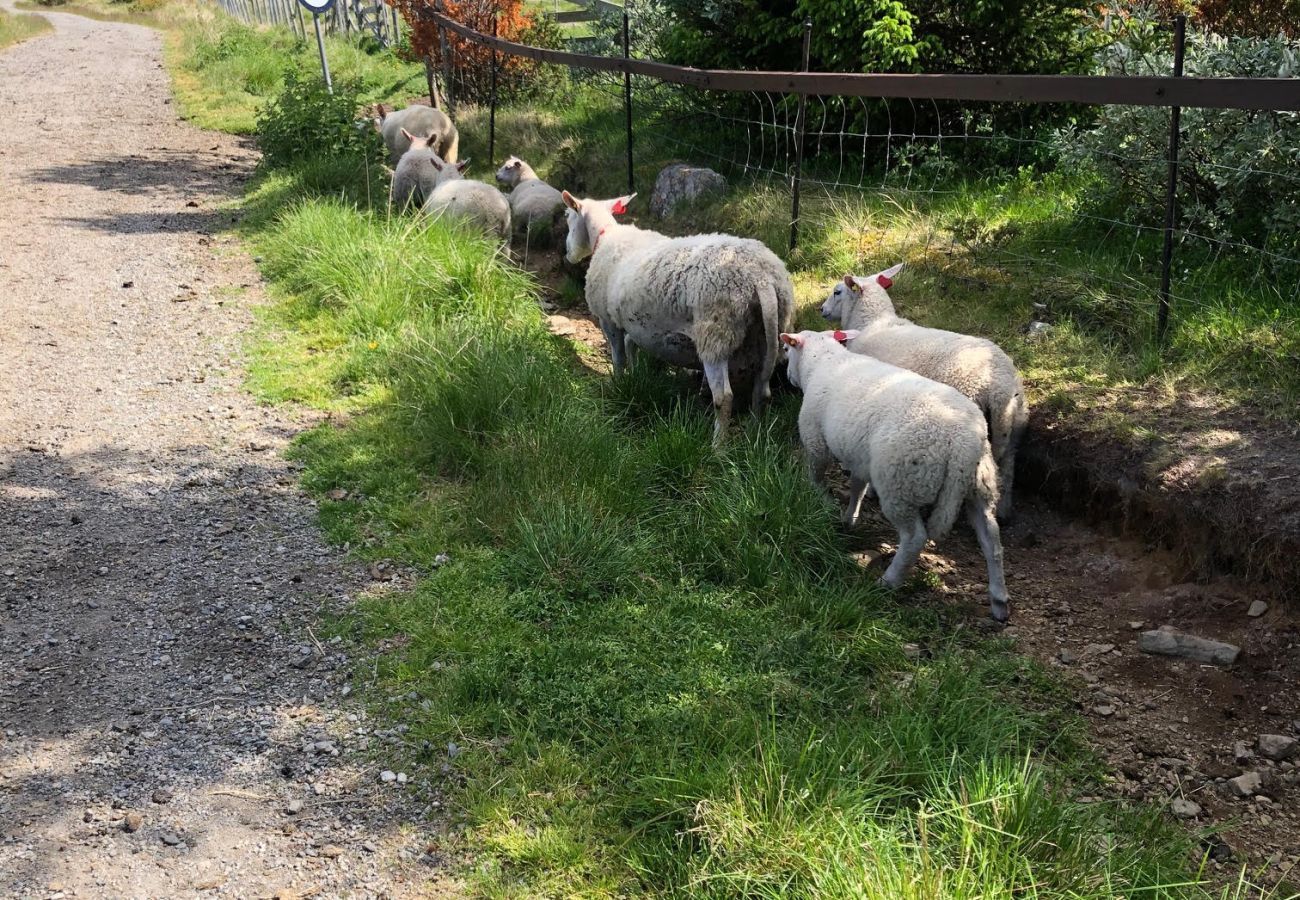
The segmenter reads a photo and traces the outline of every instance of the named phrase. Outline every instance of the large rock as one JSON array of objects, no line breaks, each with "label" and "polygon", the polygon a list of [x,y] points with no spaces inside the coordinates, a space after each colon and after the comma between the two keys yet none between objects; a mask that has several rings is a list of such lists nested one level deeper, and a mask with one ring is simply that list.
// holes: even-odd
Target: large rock
[{"label": "large rock", "polygon": [[714,170],[676,162],[664,168],[657,177],[650,203],[650,210],[661,218],[669,216],[676,206],[684,200],[691,200],[705,193],[725,191],[727,184],[725,178]]},{"label": "large rock", "polygon": [[1183,633],[1166,625],[1160,629],[1143,632],[1139,637],[1139,649],[1149,653],[1187,658],[1200,662],[1216,665],[1230,665],[1235,662],[1240,653],[1240,648],[1232,644],[1201,638]]},{"label": "large rock", "polygon": [[1249,798],[1263,791],[1263,783],[1260,773],[1253,771],[1228,780],[1227,784],[1232,794],[1240,798]]},{"label": "large rock", "polygon": [[1298,744],[1297,739],[1285,735],[1262,734],[1258,736],[1258,747],[1261,755],[1269,759],[1277,761],[1285,760],[1295,754]]}]

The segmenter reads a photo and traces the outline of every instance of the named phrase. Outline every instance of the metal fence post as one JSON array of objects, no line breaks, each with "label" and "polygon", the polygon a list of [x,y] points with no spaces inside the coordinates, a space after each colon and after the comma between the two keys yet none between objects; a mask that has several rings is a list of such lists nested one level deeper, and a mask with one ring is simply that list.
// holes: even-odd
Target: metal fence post
[{"label": "metal fence post", "polygon": [[[452,67],[449,44],[446,33],[446,29],[440,24],[438,29],[441,55],[442,59],[442,87],[445,92],[446,105],[449,113],[454,111],[455,90],[452,81]],[[439,13],[446,13],[442,3],[438,2],[436,7]]]},{"label": "metal fence post", "polygon": [[[800,215],[801,172],[803,159],[807,95],[800,93],[795,128],[795,156],[791,179],[792,201],[789,249],[792,253],[797,245]],[[813,23],[809,15],[803,24],[802,71],[807,72],[810,67],[810,46]]]},{"label": "metal fence post", "polygon": [[[635,193],[634,178],[633,130],[631,74],[630,70],[624,70],[624,97],[626,132],[627,173],[628,194]],[[630,59],[630,31],[628,7],[630,0],[626,0],[623,8],[622,19],[622,35],[623,55],[625,60]]]},{"label": "metal fence post", "polygon": [[[491,60],[491,86],[489,132],[489,166],[495,165],[495,127],[498,98],[498,52],[494,44],[492,49]],[[499,11],[494,3],[493,14],[492,33],[494,38],[498,37],[499,27]]]},{"label": "metal fence post", "polygon": [[[1175,105],[1171,108],[1168,156],[1168,173],[1164,235],[1157,330],[1157,340],[1162,346],[1166,343],[1171,302],[1170,294],[1173,252],[1173,235],[1176,219],[1181,107]],[[1180,13],[1174,20],[1174,77],[1182,77],[1184,63],[1186,16]]]}]

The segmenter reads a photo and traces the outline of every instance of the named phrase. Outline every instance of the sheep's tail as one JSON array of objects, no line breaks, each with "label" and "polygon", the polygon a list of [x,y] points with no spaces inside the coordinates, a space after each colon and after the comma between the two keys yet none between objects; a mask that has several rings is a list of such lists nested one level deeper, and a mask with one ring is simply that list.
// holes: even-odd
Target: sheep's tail
[{"label": "sheep's tail", "polygon": [[770,386],[779,351],[780,339],[780,320],[777,294],[772,284],[767,281],[762,281],[755,287],[763,324],[765,344],[763,362],[754,391],[756,409],[762,406],[770,396],[771,390]]},{"label": "sheep's tail", "polygon": [[1013,374],[1005,385],[1006,389],[991,397],[988,412],[989,437],[992,451],[998,470],[999,498],[997,516],[1004,519],[1010,515],[1014,476],[1015,458],[1027,427],[1028,409],[1023,387],[1019,378]]},{"label": "sheep's tail", "polygon": [[458,161],[458,131],[453,124],[449,135],[443,147],[444,153],[441,154],[443,159],[446,163],[454,163]]},{"label": "sheep's tail", "polygon": [[[997,494],[997,471],[987,439],[981,437],[979,455],[976,460],[964,459],[957,455],[948,459],[939,493],[926,524],[927,536],[934,541],[940,539],[950,531],[965,502],[969,499],[996,504]],[[975,462],[974,472],[970,467],[969,462]]]}]

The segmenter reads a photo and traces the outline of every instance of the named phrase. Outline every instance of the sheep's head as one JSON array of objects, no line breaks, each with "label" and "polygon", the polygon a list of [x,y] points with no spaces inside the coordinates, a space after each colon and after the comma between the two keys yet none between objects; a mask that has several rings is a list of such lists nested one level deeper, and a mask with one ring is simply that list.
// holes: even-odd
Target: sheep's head
[{"label": "sheep's head", "polygon": [[803,389],[803,374],[801,369],[805,353],[850,342],[861,333],[857,330],[842,330],[818,332],[805,330],[797,333],[782,333],[779,337],[787,358],[787,377],[794,386]]},{"label": "sheep's head", "polygon": [[429,158],[429,162],[436,172],[436,180],[438,184],[462,178],[464,172],[471,161],[467,159],[449,164],[435,154]]},{"label": "sheep's head", "polygon": [[496,174],[497,181],[507,186],[512,188],[516,187],[519,183],[524,164],[522,160],[515,156],[511,156],[506,161],[498,170]]},{"label": "sheep's head", "polygon": [[571,264],[576,264],[593,254],[602,232],[615,223],[614,217],[625,213],[630,202],[637,194],[633,194],[611,200],[579,199],[564,191],[562,197],[566,206],[566,215],[569,227],[566,242],[566,260]]},{"label": "sheep's head", "polygon": [[[845,321],[856,307],[866,312],[865,321],[870,321],[882,314],[894,314],[894,309],[887,290],[903,267],[902,263],[870,276],[845,275],[834,287],[820,308],[821,315],[828,320]],[[858,321],[863,321],[863,316],[857,316]]]},{"label": "sheep's head", "polygon": [[420,149],[435,149],[434,144],[436,143],[435,138],[432,134],[424,136],[417,136],[402,128],[401,133],[409,143],[409,149],[413,150]]}]

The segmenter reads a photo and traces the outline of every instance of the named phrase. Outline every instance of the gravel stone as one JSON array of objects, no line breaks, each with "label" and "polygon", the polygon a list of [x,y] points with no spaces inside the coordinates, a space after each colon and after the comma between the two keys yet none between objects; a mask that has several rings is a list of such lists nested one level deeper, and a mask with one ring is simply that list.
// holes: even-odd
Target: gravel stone
[{"label": "gravel stone", "polygon": [[1171,810],[1175,816],[1185,819],[1195,818],[1201,814],[1202,810],[1200,805],[1192,801],[1182,798],[1174,798],[1170,804]]},{"label": "gravel stone", "polygon": [[1294,755],[1300,742],[1295,738],[1283,735],[1269,734],[1260,734],[1257,740],[1257,746],[1261,755],[1271,760],[1279,761],[1288,759]]}]

